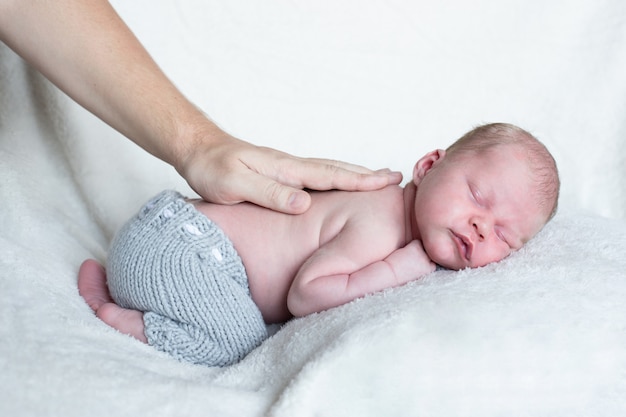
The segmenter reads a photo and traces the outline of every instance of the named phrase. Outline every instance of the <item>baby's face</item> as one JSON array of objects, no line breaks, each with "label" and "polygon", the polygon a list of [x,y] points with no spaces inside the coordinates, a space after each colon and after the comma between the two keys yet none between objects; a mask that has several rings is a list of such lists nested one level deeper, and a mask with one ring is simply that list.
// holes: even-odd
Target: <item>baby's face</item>
[{"label": "baby's face", "polygon": [[522,246],[540,230],[547,220],[547,215],[538,204],[532,175],[520,149],[510,146],[502,146],[481,153],[467,152],[439,158],[421,179],[413,179],[416,183],[415,215],[419,237],[427,253],[435,263],[451,269],[462,269],[466,267],[477,267],[501,260]]}]

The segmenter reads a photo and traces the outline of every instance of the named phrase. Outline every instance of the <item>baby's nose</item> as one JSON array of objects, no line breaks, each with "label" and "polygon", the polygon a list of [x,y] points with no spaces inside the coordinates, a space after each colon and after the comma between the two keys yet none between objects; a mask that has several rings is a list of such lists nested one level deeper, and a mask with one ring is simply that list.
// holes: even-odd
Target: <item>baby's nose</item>
[{"label": "baby's nose", "polygon": [[474,216],[471,221],[472,227],[479,241],[483,241],[488,238],[492,228],[491,223],[487,217],[483,216]]}]

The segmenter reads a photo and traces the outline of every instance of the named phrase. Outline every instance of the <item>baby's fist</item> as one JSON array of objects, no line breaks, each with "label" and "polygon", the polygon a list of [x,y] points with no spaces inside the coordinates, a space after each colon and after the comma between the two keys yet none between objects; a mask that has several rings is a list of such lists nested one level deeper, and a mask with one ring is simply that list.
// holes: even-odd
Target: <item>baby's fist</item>
[{"label": "baby's fist", "polygon": [[401,285],[433,272],[436,268],[436,264],[428,257],[420,241],[418,240],[413,240],[405,246],[396,250],[387,257],[385,261],[390,264],[395,274],[398,284]]}]

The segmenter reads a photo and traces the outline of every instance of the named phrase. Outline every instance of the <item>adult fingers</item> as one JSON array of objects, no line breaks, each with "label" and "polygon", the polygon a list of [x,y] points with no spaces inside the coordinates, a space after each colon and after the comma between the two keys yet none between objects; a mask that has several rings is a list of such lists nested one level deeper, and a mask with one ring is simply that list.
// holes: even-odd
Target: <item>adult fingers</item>
[{"label": "adult fingers", "polygon": [[323,159],[300,159],[297,164],[293,165],[290,170],[290,177],[299,179],[299,183],[291,185],[297,185],[308,188],[319,190],[324,190],[337,189],[349,191],[366,191],[379,189],[391,184],[397,184],[401,182],[403,174],[386,169],[375,171],[356,165],[343,162]]}]

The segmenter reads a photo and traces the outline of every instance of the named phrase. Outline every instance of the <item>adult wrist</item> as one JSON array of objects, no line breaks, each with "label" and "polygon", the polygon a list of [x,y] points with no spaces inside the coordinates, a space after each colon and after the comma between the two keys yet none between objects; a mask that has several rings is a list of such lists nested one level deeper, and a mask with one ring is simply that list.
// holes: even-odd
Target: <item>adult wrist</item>
[{"label": "adult wrist", "polygon": [[215,147],[224,142],[224,137],[228,135],[213,122],[203,113],[198,110],[192,118],[183,119],[176,128],[176,132],[171,149],[171,154],[166,162],[170,163],[182,176],[186,178],[188,167],[191,161],[201,150]]}]

